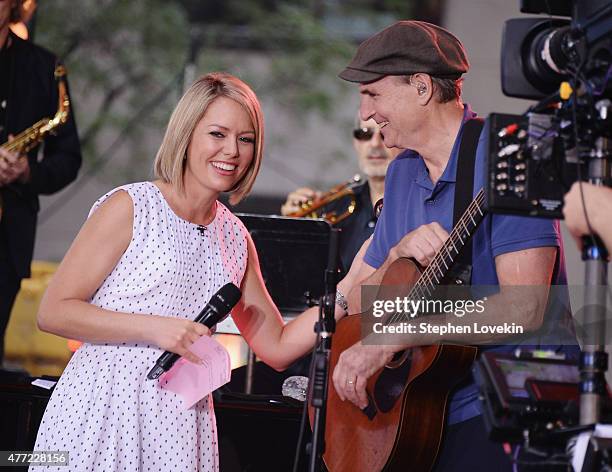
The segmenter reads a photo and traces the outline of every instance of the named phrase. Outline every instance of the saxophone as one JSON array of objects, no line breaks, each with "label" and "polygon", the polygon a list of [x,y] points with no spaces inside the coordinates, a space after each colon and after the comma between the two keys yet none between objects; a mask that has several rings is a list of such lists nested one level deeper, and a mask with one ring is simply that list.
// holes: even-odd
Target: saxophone
[{"label": "saxophone", "polygon": [[[41,143],[46,137],[67,122],[70,112],[70,100],[67,92],[66,79],[66,70],[63,65],[59,64],[55,67],[54,76],[58,84],[58,108],[53,118],[43,118],[28,128],[17,135],[10,141],[6,142],[0,146],[0,148],[11,152],[15,152],[19,154],[21,159],[27,158],[25,154]],[[2,217],[2,210],[3,206],[2,197],[0,194],[0,220]],[[11,189],[10,185],[6,188]]]}]

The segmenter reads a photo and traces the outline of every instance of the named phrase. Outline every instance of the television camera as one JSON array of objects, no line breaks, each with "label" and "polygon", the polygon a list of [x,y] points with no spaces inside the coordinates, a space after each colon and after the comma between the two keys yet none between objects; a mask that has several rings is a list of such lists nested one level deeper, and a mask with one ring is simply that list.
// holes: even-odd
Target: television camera
[{"label": "television camera", "polygon": [[503,32],[501,65],[502,89],[506,96],[540,100],[522,115],[493,114],[490,119],[489,142],[489,179],[487,193],[489,211],[555,218],[562,218],[563,196],[576,180],[587,180],[610,186],[610,169],[612,124],[612,1],[606,0],[545,1],[522,0],[521,11],[527,13],[548,13],[549,17],[516,18],[507,21]]}]

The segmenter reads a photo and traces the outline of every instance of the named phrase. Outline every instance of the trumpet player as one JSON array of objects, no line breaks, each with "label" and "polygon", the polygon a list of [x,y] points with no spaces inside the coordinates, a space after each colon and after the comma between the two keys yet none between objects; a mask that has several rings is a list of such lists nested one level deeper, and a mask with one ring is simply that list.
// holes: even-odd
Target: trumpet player
[{"label": "trumpet player", "polygon": [[[353,133],[353,145],[361,174],[366,178],[353,187],[356,200],[356,207],[352,215],[335,225],[342,229],[340,244],[340,256],[343,272],[348,271],[355,256],[365,240],[369,238],[373,233],[376,222],[374,206],[383,197],[385,176],[390,162],[399,154],[400,150],[396,148],[390,149],[384,145],[378,124],[373,120],[364,121],[356,117]],[[287,216],[299,210],[305,202],[321,198],[324,193],[304,187],[297,189],[289,194],[286,201],[281,208],[281,214]]]},{"label": "trumpet player", "polygon": [[58,107],[58,89],[54,76],[57,60],[53,54],[36,45],[21,39],[9,30],[9,25],[21,19],[23,0],[0,0],[0,208],[2,212],[0,216],[0,366],[4,355],[4,335],[11,310],[22,280],[30,275],[30,266],[33,254],[37,214],[39,207],[38,194],[52,194],[63,188],[75,179],[81,164],[80,144],[72,113],[68,121],[54,135],[44,140],[42,155],[38,160],[38,147],[25,154],[9,151],[4,147],[8,140],[25,130],[44,117],[53,117]]}]

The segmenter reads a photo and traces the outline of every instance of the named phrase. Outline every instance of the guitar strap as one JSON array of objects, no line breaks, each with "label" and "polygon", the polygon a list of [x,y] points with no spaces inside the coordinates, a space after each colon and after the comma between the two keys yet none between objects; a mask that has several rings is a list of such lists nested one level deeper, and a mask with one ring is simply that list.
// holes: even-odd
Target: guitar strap
[{"label": "guitar strap", "polygon": [[[457,223],[466,210],[473,199],[474,171],[476,153],[478,142],[484,123],[483,119],[475,118],[466,122],[463,126],[461,141],[457,161],[456,181],[455,190],[453,221],[453,228]],[[452,271],[453,277],[461,279],[462,283],[469,284],[471,280],[472,266],[472,244],[471,241],[463,247],[456,261]]]}]

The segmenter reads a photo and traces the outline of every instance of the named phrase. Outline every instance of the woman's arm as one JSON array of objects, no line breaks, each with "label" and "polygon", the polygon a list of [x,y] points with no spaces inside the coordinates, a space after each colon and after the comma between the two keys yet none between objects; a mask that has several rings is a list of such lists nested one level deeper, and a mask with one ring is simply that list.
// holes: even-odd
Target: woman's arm
[{"label": "woman's arm", "polygon": [[37,320],[41,330],[69,338],[96,343],[142,342],[156,345],[163,349],[175,352],[194,362],[199,362],[199,358],[186,349],[201,336],[210,333],[205,326],[183,319],[115,312],[92,305],[89,300],[115,267],[132,239],[133,207],[130,195],[121,190],[108,198],[91,216],[85,223],[55,273],[41,302]]},{"label": "woman's arm", "polygon": [[[318,318],[318,307],[311,307],[289,323],[285,325],[281,316],[265,287],[259,265],[259,261],[253,241],[247,236],[248,257],[247,268],[242,284],[242,298],[232,312],[233,319],[244,337],[258,357],[275,369],[282,370],[312,349],[316,340],[314,325]],[[336,320],[344,314],[341,308],[336,305]],[[337,285],[342,289],[344,280]]]}]

